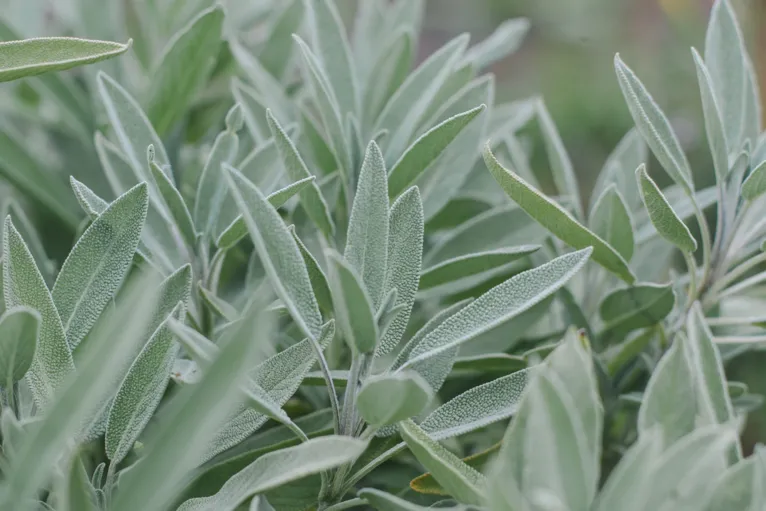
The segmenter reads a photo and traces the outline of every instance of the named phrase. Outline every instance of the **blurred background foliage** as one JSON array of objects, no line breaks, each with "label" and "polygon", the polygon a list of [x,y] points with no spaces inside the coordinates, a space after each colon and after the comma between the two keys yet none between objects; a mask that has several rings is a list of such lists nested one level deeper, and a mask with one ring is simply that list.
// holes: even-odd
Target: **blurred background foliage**
[{"label": "blurred background foliage", "polygon": [[[713,0],[428,0],[419,48],[419,61],[460,32],[469,32],[474,42],[483,39],[507,18],[523,16],[531,20],[531,30],[520,51],[495,65],[491,71],[497,76],[497,102],[543,95],[571,156],[581,184],[583,197],[589,197],[595,179],[609,153],[633,124],[614,75],[613,58],[617,51],[639,76],[668,115],[688,155],[699,188],[714,185],[713,169],[706,143],[696,76],[688,47],[703,48],[706,22]],[[131,59],[139,65],[155,34],[130,31],[130,27],[141,27],[141,23],[132,23],[130,17],[144,9],[134,9],[137,3],[153,3],[149,0],[0,0],[0,14],[20,36],[76,35],[108,39],[134,37]],[[766,0],[731,0],[740,17],[761,84],[761,90],[766,92]],[[766,394],[766,351],[752,351],[729,364],[730,378],[746,382],[753,392]],[[79,33],[76,13],[84,10],[92,16],[103,16],[107,4],[120,7],[128,34],[111,34],[108,22],[103,24],[104,33]],[[72,233],[42,224],[44,241],[53,259],[68,251]],[[250,15],[254,20],[273,3],[281,0],[242,2],[238,0],[221,0],[231,10],[249,4],[248,10],[229,17],[244,22]],[[766,408],[751,414],[744,444],[766,440]],[[533,167],[545,188],[548,169],[534,128],[528,134],[533,152]],[[171,2],[183,20],[183,11],[195,12],[212,0],[180,0]],[[350,25],[358,0],[338,0],[338,5]],[[218,105],[215,112],[200,108],[192,114],[219,120],[228,105]],[[0,113],[10,113],[17,118],[24,113],[0,100]],[[140,81],[140,74],[122,73],[121,82]],[[87,168],[66,168],[68,174],[90,174]],[[55,165],[55,154],[37,154],[40,159]],[[205,133],[185,133],[186,138],[203,138]],[[34,90],[20,91],[35,103]],[[212,122],[199,124],[215,131],[218,127]],[[82,159],[84,167],[97,161],[90,157]],[[0,194],[14,194],[0,184]],[[228,83],[222,83],[221,92],[228,94]],[[132,83],[138,89],[146,84]],[[664,187],[660,173],[655,174]],[[208,91],[216,92],[215,83]]]}]

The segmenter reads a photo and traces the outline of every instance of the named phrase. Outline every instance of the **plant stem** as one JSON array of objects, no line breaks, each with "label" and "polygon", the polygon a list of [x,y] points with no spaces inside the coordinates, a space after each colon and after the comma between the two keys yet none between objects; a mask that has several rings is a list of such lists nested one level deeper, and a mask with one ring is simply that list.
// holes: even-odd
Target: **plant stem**
[{"label": "plant stem", "polygon": [[[691,252],[683,251],[684,258],[688,269],[689,277],[689,288],[687,298],[687,310],[696,299],[697,297],[697,267]],[[684,316],[686,312],[684,311]]]},{"label": "plant stem", "polygon": [[361,506],[367,504],[367,501],[361,498],[354,498],[328,507],[323,511],[340,511],[351,508]]},{"label": "plant stem", "polygon": [[363,363],[363,355],[357,354],[352,355],[352,362],[345,391],[342,412],[342,417],[340,429],[340,434],[345,435],[352,436],[354,431],[355,399],[358,381],[361,374]]},{"label": "plant stem", "polygon": [[321,348],[316,340],[309,336],[310,341],[317,357],[318,361],[328,392],[333,415],[333,425],[335,434],[340,434],[341,430],[340,409],[337,394],[327,361]]},{"label": "plant stem", "polygon": [[703,252],[703,269],[701,283],[703,288],[710,274],[711,266],[711,250],[712,252],[711,238],[709,228],[703,214],[694,198],[690,197],[694,208],[694,213],[700,228],[702,238]]},{"label": "plant stem", "polygon": [[730,284],[746,273],[751,269],[760,264],[766,262],[766,252],[765,252],[747,260],[735,268],[719,280],[711,287],[710,291],[713,295],[727,287]]}]

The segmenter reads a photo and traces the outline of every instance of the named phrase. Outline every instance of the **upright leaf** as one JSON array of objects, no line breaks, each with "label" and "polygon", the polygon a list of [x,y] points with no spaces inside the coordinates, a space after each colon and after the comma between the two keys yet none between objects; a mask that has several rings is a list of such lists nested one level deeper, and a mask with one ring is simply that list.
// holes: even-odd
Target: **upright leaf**
[{"label": "upright leaf", "polygon": [[28,248],[8,216],[5,222],[3,238],[3,291],[6,310],[21,306],[28,307],[37,311],[41,318],[37,349],[30,368],[26,376],[37,406],[44,409],[51,405],[55,395],[63,386],[68,376],[74,372],[74,363],[66,340],[66,336],[61,319],[50,294]]},{"label": "upright leaf", "polygon": [[148,207],[148,195],[146,183],[136,186],[117,199],[94,221],[77,242],[64,263],[53,287],[52,296],[65,330],[69,347],[73,351],[91,329],[103,310],[118,290],[129,269],[139,242]]},{"label": "upright leaf", "polygon": [[475,69],[482,69],[498,61],[515,52],[520,46],[530,27],[530,22],[525,18],[514,18],[502,22],[489,37],[478,43],[467,50],[463,60],[470,63]]},{"label": "upright leaf", "polygon": [[327,253],[330,285],[337,318],[342,332],[351,349],[360,353],[370,353],[376,349],[379,333],[372,302],[360,276],[350,264],[338,254],[334,252]]},{"label": "upright leaf", "polygon": [[407,78],[414,55],[415,37],[411,31],[404,29],[400,29],[397,36],[391,39],[388,43],[380,52],[377,60],[372,68],[375,69],[375,79],[370,81],[364,88],[363,115],[365,126],[373,124],[389,99]]},{"label": "upright leaf", "polygon": [[433,397],[431,389],[423,379],[415,373],[404,372],[380,376],[367,379],[356,396],[356,405],[362,418],[373,427],[379,427],[393,424],[420,414]]},{"label": "upright leaf", "polygon": [[333,306],[331,293],[327,278],[316,259],[299,238],[295,230],[294,226],[290,226],[289,229],[294,238],[306,265],[311,285],[319,306],[322,311],[328,313],[333,310]]},{"label": "upright leaf", "polygon": [[643,165],[636,170],[637,180],[640,188],[641,196],[652,223],[660,235],[684,252],[691,253],[696,251],[697,243],[688,228],[674,211],[659,188],[646,171]]},{"label": "upright leaf", "polygon": [[177,228],[189,247],[196,247],[197,233],[191,215],[180,192],[168,177],[157,164],[154,160],[154,152],[152,146],[150,146],[148,166],[149,166],[151,174]]},{"label": "upright leaf", "polygon": [[13,383],[22,379],[30,368],[34,358],[37,346],[41,319],[37,312],[27,307],[15,307],[4,312],[0,318],[0,381],[5,389],[12,389]]},{"label": "upright leaf", "polygon": [[610,245],[627,261],[631,260],[634,250],[634,240],[632,222],[627,205],[615,185],[609,185],[597,199],[590,216],[589,223],[593,232]]},{"label": "upright leaf", "polygon": [[126,44],[65,37],[49,37],[0,42],[0,83],[53,71],[60,71],[105,60],[125,53],[131,46],[131,40]]},{"label": "upright leaf", "polygon": [[533,188],[513,172],[503,167],[496,159],[487,144],[484,153],[484,160],[491,173],[505,191],[524,211],[561,240],[576,249],[581,249],[589,246],[593,247],[592,259],[628,283],[632,283],[635,279],[623,257],[612,247],[569,215],[562,207]]},{"label": "upright leaf", "polygon": [[258,59],[266,70],[278,80],[282,80],[292,61],[292,34],[298,32],[303,22],[304,16],[304,2],[300,0],[293,0],[287,3],[270,28],[270,32],[258,55]]},{"label": "upright leaf", "polygon": [[699,86],[701,95],[707,138],[713,161],[717,181],[722,187],[726,180],[729,169],[729,151],[720,110],[713,86],[710,74],[701,56],[697,52],[693,47],[692,52],[696,67]]},{"label": "upright leaf", "polygon": [[61,486],[61,491],[56,495],[61,497],[62,511],[97,511],[96,496],[93,490],[93,487],[87,477],[87,473],[79,455],[74,455],[68,463]]},{"label": "upright leaf", "polygon": [[615,184],[628,206],[629,211],[634,211],[640,204],[639,194],[634,184],[634,170],[647,161],[647,148],[640,133],[634,128],[626,133],[607,159],[599,175],[591,197],[599,197],[610,184]]}]

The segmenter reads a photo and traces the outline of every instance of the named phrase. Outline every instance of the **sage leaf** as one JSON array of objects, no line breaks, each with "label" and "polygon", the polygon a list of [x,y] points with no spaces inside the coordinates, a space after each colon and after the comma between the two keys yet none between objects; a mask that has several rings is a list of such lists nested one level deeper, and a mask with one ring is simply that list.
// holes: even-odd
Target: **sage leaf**
[{"label": "sage leaf", "polygon": [[766,159],[756,166],[750,173],[742,184],[741,189],[741,194],[744,199],[752,201],[756,199],[766,192]]},{"label": "sage leaf", "polygon": [[130,48],[132,41],[129,40],[127,44],[65,37],[49,37],[0,42],[0,82],[4,82],[37,75],[53,71],[60,71],[105,60],[123,54]]},{"label": "sage leaf", "polygon": [[217,6],[200,13],[183,28],[171,38],[152,70],[147,103],[147,114],[158,133],[162,135],[167,134],[185,113],[190,103],[207,80],[219,51],[224,19],[223,7]]},{"label": "sage leaf", "polygon": [[259,146],[265,141],[266,135],[269,131],[265,116],[266,110],[265,101],[261,95],[255,90],[245,84],[237,78],[233,78],[231,86],[232,94],[242,110],[244,123],[257,146]]},{"label": "sage leaf", "polygon": [[327,278],[316,259],[299,238],[295,230],[294,226],[290,226],[289,229],[294,238],[306,265],[311,285],[319,306],[321,310],[327,313],[333,311],[333,306],[331,293]]},{"label": "sage leaf", "polygon": [[215,495],[186,501],[177,509],[181,511],[233,511],[252,495],[262,493],[299,479],[354,461],[364,450],[366,443],[358,439],[338,436],[326,436],[306,441],[298,446],[290,447],[265,454],[259,458],[228,480]]},{"label": "sage leaf", "polygon": [[604,336],[613,336],[620,338],[629,332],[638,329],[657,324],[671,313],[675,305],[675,297],[672,284],[639,283],[629,287],[618,289],[608,294],[601,303],[599,310],[600,316],[604,323]]},{"label": "sage leaf", "polygon": [[458,501],[469,504],[480,505],[484,502],[483,494],[487,484],[484,476],[467,465],[437,442],[432,439],[417,425],[410,419],[399,424],[399,429],[403,439],[409,448],[421,464],[427,469],[446,491]]},{"label": "sage leaf", "polygon": [[530,376],[530,369],[524,369],[473,388],[457,396],[434,410],[420,423],[420,427],[433,439],[438,441],[468,433],[512,416],[516,411]]},{"label": "sage leaf", "polygon": [[336,314],[340,328],[350,348],[357,353],[369,353],[376,349],[379,334],[371,299],[365,288],[360,276],[346,260],[338,254],[332,251],[327,253],[329,280]]},{"label": "sage leaf", "polygon": [[[266,115],[268,125],[274,139],[287,175],[290,181],[298,182],[312,176],[293,143],[268,109]],[[334,225],[326,202],[317,184],[312,182],[300,191],[301,205],[306,211],[309,217],[326,236],[332,236],[334,232]]]},{"label": "sage leaf", "polygon": [[236,170],[224,164],[224,174],[231,192],[239,207],[257,251],[275,292],[289,310],[293,319],[306,336],[316,340],[321,328],[321,315],[311,287],[307,269],[296,243],[280,216],[258,189]]},{"label": "sage leaf", "polygon": [[188,245],[192,247],[196,246],[197,234],[191,215],[185,202],[179,191],[153,159],[154,154],[153,147],[150,146],[148,166],[159,191],[179,231]]},{"label": "sage leaf", "polygon": [[323,71],[327,77],[339,106],[341,116],[345,117],[348,112],[354,113],[360,111],[359,100],[359,88],[352,61],[351,51],[344,26],[334,0],[313,0],[306,3],[312,44],[315,50]]},{"label": "sage leaf", "polygon": [[634,250],[634,238],[631,217],[625,201],[615,185],[609,185],[597,199],[590,216],[590,226],[593,232],[611,246],[628,262],[632,258]]},{"label": "sage leaf", "polygon": [[389,213],[388,190],[385,163],[376,142],[370,142],[361,169],[358,186],[350,216],[344,258],[356,271],[361,277],[372,304],[373,310],[377,310],[383,298],[387,264],[389,228]]},{"label": "sage leaf", "polygon": [[417,179],[427,169],[474,118],[486,109],[486,105],[481,105],[452,117],[435,126],[412,143],[393,166],[389,174],[389,186],[388,193],[391,198],[395,198]]},{"label": "sage leaf", "polygon": [[745,510],[756,509],[761,499],[760,482],[763,476],[763,467],[754,459],[749,459],[738,463],[727,469],[721,477],[713,491],[707,511]]},{"label": "sage leaf", "polygon": [[433,393],[429,385],[416,373],[403,372],[373,377],[366,380],[356,396],[356,406],[362,418],[371,426],[378,427],[394,424],[403,420],[419,415],[432,399]]},{"label": "sage leaf", "polygon": [[726,180],[729,169],[729,152],[720,109],[717,101],[710,74],[702,58],[693,47],[692,54],[695,62],[703,109],[706,133],[713,161],[717,181],[722,187]]},{"label": "sage leaf", "polygon": [[73,351],[91,329],[101,313],[117,291],[129,269],[140,238],[148,207],[147,184],[140,184],[117,199],[96,219],[80,238],[63,265],[51,292],[53,300],[64,327],[69,348]]},{"label": "sage leaf", "polygon": [[421,271],[424,236],[424,223],[423,208],[418,188],[412,187],[400,196],[391,207],[389,215],[388,250],[384,292],[388,292],[395,288],[397,292],[395,306],[404,306],[403,310],[394,318],[382,335],[376,355],[384,355],[391,352],[400,342],[409,321],[417,290]]},{"label": "sage leaf", "polygon": [[70,183],[77,199],[81,207],[91,220],[94,220],[108,208],[109,203],[97,195],[88,187],[74,178],[75,177],[70,177]]},{"label": "sage leaf", "polygon": [[517,18],[507,20],[501,23],[490,36],[473,46],[467,50],[463,60],[471,63],[474,68],[478,69],[482,69],[502,59],[515,52],[520,46],[530,27],[530,22],[525,18]]},{"label": "sage leaf", "polygon": [[637,129],[633,128],[625,134],[613,151],[608,157],[598,177],[592,193],[592,197],[599,197],[610,184],[615,184],[626,203],[629,211],[635,211],[641,203],[639,193],[634,184],[634,170],[647,161],[647,148],[642,136]]},{"label": "sage leaf", "polygon": [[62,511],[97,511],[96,500],[96,496],[93,487],[87,477],[87,473],[79,455],[74,455],[68,463],[65,472],[64,479],[61,483],[61,491],[56,495],[61,497]]},{"label": "sage leaf", "polygon": [[366,125],[372,125],[378,117],[387,102],[407,78],[414,57],[415,45],[415,37],[411,30],[399,29],[397,35],[391,39],[381,51],[372,69],[375,69],[375,79],[369,81],[364,89],[363,116]]},{"label": "sage leaf", "polygon": [[[114,399],[109,412],[105,437],[105,451],[111,463],[120,463],[129,452],[154,413],[166,389],[177,351],[172,333],[167,324],[168,318],[153,334],[131,366]],[[180,303],[171,317],[181,318],[186,310]]]},{"label": "sage leaf", "polygon": [[617,54],[615,60],[615,68],[620,86],[636,126],[659,162],[674,182],[680,186],[690,195],[695,189],[689,164],[678,140],[667,118],[638,78],[623,62]]},{"label": "sage leaf", "polygon": [[239,317],[239,312],[230,304],[202,286],[201,280],[198,284],[197,288],[203,301],[211,311],[228,322],[235,322]]},{"label": "sage leaf", "polygon": [[650,220],[659,234],[681,250],[688,253],[696,252],[697,243],[688,228],[674,211],[657,185],[648,175],[643,165],[636,170],[636,175],[640,190],[642,199],[649,215]]},{"label": "sage leaf", "polygon": [[14,307],[4,312],[0,318],[0,381],[5,389],[12,389],[13,383],[22,379],[30,368],[34,358],[37,346],[41,320],[40,315],[35,311],[27,307]]},{"label": "sage leaf", "polygon": [[[426,511],[429,507],[418,505],[389,493],[384,492],[380,490],[372,488],[364,488],[358,492],[359,497],[365,500],[370,506],[379,511]],[[470,509],[466,506],[459,505],[445,508],[450,511],[456,511],[464,509]]]},{"label": "sage leaf", "polygon": [[484,160],[491,173],[505,191],[524,211],[557,237],[575,249],[581,249],[589,246],[593,247],[593,260],[628,283],[632,283],[635,279],[623,257],[612,247],[569,215],[563,208],[533,188],[511,171],[502,167],[487,145],[484,152]]},{"label": "sage leaf", "polygon": [[30,369],[26,376],[37,406],[44,409],[51,405],[56,394],[63,386],[68,376],[74,372],[74,363],[66,340],[66,336],[61,319],[50,294],[28,248],[11,221],[10,217],[6,217],[3,236],[3,291],[6,310],[22,306],[38,311],[41,319],[37,347]]},{"label": "sage leaf", "polygon": [[268,36],[258,54],[258,59],[264,68],[278,80],[282,80],[292,60],[292,34],[298,32],[304,19],[304,2],[300,0],[293,0],[285,5],[272,25]]}]

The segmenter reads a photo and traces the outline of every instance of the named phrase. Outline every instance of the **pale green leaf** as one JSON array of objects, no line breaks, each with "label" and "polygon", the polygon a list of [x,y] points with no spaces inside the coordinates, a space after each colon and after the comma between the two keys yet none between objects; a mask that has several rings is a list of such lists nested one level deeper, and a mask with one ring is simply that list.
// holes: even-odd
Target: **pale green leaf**
[{"label": "pale green leaf", "polygon": [[643,164],[635,171],[642,199],[649,215],[650,221],[661,236],[683,251],[689,253],[696,251],[697,243],[688,228],[675,212],[657,185],[649,176]]},{"label": "pale green leaf", "polygon": [[74,193],[81,207],[91,220],[95,220],[100,215],[109,207],[109,203],[97,195],[88,187],[73,177],[70,177],[70,183]]},{"label": "pale green leaf", "polygon": [[364,89],[363,118],[366,125],[372,125],[378,117],[387,102],[406,79],[413,61],[415,48],[414,35],[409,29],[399,29],[398,35],[390,40],[386,46],[380,51],[376,61],[372,67],[375,71],[375,79],[370,81]]},{"label": "pale green leaf", "polygon": [[410,419],[399,424],[400,433],[409,448],[418,460],[433,476],[447,492],[460,502],[477,505],[482,505],[484,501],[484,492],[486,488],[486,481],[483,475],[467,465],[457,457],[437,442],[430,438],[431,437]]},{"label": "pale green leaf", "polygon": [[391,207],[389,217],[388,249],[386,274],[384,291],[389,293],[392,288],[397,290],[396,306],[404,305],[404,309],[395,317],[383,334],[377,351],[377,355],[384,355],[392,351],[400,341],[409,321],[417,290],[422,264],[424,229],[423,209],[418,188],[412,187],[398,198]]},{"label": "pale green leaf", "polygon": [[635,211],[640,204],[640,197],[634,183],[634,171],[640,165],[647,162],[647,147],[640,133],[634,128],[626,133],[607,159],[596,181],[591,197],[599,197],[610,184],[615,184],[628,206],[628,211]]},{"label": "pale green leaf", "polygon": [[197,233],[191,215],[185,202],[180,192],[168,177],[153,159],[154,151],[150,149],[149,154],[149,167],[160,194],[164,201],[179,231],[189,247],[196,247]]},{"label": "pale green leaf", "polygon": [[361,278],[352,266],[336,252],[331,251],[326,254],[328,261],[328,276],[337,318],[339,323],[340,329],[351,349],[359,353],[369,353],[376,349],[379,334],[371,299],[365,288]]},{"label": "pale green leaf", "polygon": [[293,0],[289,2],[285,2],[285,6],[281,11],[270,28],[269,34],[258,54],[258,59],[264,68],[278,80],[282,80],[291,63],[293,53],[292,34],[298,32],[303,22],[305,9],[303,0]]},{"label": "pale green leaf", "polygon": [[377,310],[383,297],[386,276],[389,229],[389,199],[385,161],[375,141],[369,143],[359,177],[359,181],[350,216],[344,258],[358,273],[370,298],[373,310]]},{"label": "pale green leaf", "polygon": [[523,40],[529,31],[530,23],[526,18],[514,18],[502,22],[489,37],[478,43],[467,50],[463,60],[470,63],[475,69],[483,69],[515,52],[520,47]]},{"label": "pale green leaf", "polygon": [[763,501],[762,493],[763,467],[758,465],[757,459],[749,459],[738,463],[726,470],[716,485],[706,511],[755,511]]},{"label": "pale green leaf", "polygon": [[209,309],[218,316],[224,319],[228,322],[233,322],[237,320],[240,315],[236,308],[224,300],[202,286],[202,282],[200,281],[197,286],[200,296]]},{"label": "pale green leaf", "polygon": [[5,222],[3,240],[3,291],[6,310],[21,306],[29,307],[39,313],[41,319],[37,349],[30,369],[26,376],[37,406],[44,409],[50,406],[56,393],[61,389],[69,375],[74,372],[74,364],[66,339],[64,328],[51,296],[28,248],[8,216]]},{"label": "pale green leaf", "polygon": [[5,389],[11,389],[14,382],[21,380],[30,368],[34,358],[37,346],[41,320],[37,312],[24,306],[7,309],[0,318],[0,381]]},{"label": "pale green leaf", "polygon": [[327,436],[310,440],[298,446],[286,448],[263,455],[227,481],[215,495],[186,501],[177,510],[182,511],[233,511],[251,496],[263,493],[304,477],[352,462],[362,453],[367,443],[354,438],[335,436]]},{"label": "pale green leaf", "polygon": [[122,283],[129,269],[140,238],[148,206],[147,184],[140,184],[117,199],[88,227],[70,253],[63,265],[51,292],[54,303],[62,321],[70,349],[74,350],[91,329],[102,312]]},{"label": "pale green leaf", "polygon": [[132,40],[125,44],[76,38],[58,37],[50,37],[0,42],[0,83],[53,71],[60,71],[105,60],[122,54],[130,48]]},{"label": "pale green leaf", "polygon": [[224,10],[220,5],[200,13],[190,23],[171,38],[152,70],[147,102],[147,114],[158,133],[167,134],[186,113],[190,104],[207,80],[219,52],[224,20]]},{"label": "pale green leaf", "polygon": [[742,184],[741,191],[742,197],[751,201],[756,199],[766,192],[766,160],[763,161],[754,168]]},{"label": "pale green leaf", "polygon": [[57,271],[57,264],[49,258],[40,233],[26,211],[20,204],[13,200],[9,200],[6,204],[8,214],[11,218],[20,234],[25,241],[37,265],[47,284],[52,285],[55,271]]},{"label": "pale green leaf", "polygon": [[290,312],[293,319],[306,336],[316,340],[321,328],[321,316],[311,285],[305,263],[295,241],[278,213],[258,189],[236,170],[224,164],[224,172],[229,188],[239,207],[257,251],[275,292]]},{"label": "pale green leaf", "polygon": [[320,309],[327,313],[333,311],[333,306],[331,293],[327,278],[316,259],[300,239],[295,231],[294,226],[290,226],[289,229],[293,236],[300,251],[306,265],[312,288]]},{"label": "pale green leaf", "polygon": [[233,96],[242,109],[245,124],[257,147],[264,141],[269,130],[266,120],[266,112],[267,108],[264,100],[256,90],[244,84],[244,83],[236,77],[232,79],[231,88]]},{"label": "pale green leaf", "polygon": [[637,77],[622,61],[619,55],[615,55],[615,68],[620,86],[636,125],[648,145],[662,166],[675,183],[683,187],[686,192],[691,194],[694,190],[694,186],[690,167],[682,148],[667,118]]},{"label": "pale green leaf", "polygon": [[74,455],[67,464],[60,491],[57,495],[61,498],[61,511],[97,511],[96,496],[94,492],[81,459],[80,455]]},{"label": "pale green leaf", "polygon": [[567,244],[577,249],[588,247],[593,247],[592,259],[628,283],[632,283],[635,279],[625,261],[617,251],[603,240],[582,225],[559,205],[533,188],[511,171],[502,167],[487,145],[484,152],[484,160],[491,173],[506,192],[523,210],[548,230]]},{"label": "pale green leaf", "polygon": [[615,185],[609,185],[597,199],[590,215],[589,224],[593,232],[616,250],[627,262],[631,260],[634,250],[634,239],[631,219],[627,204]]},{"label": "pale green leaf", "polygon": [[[312,176],[295,146],[271,112],[267,109],[266,114],[268,125],[274,139],[287,175],[290,181],[297,182]],[[301,206],[305,209],[309,217],[326,236],[331,237],[334,232],[334,225],[326,202],[317,184],[312,182],[300,192]]]},{"label": "pale green leaf", "polygon": [[[284,119],[295,119],[295,106],[282,86],[270,72],[266,70],[257,58],[253,55],[240,43],[233,38],[228,38],[229,49],[247,78],[255,88],[262,104],[266,104],[276,112],[278,117]],[[257,140],[257,135],[253,133]]]},{"label": "pale green leaf", "polygon": [[432,399],[433,393],[427,382],[416,373],[398,372],[396,373],[372,377],[366,380],[356,396],[356,406],[362,418],[370,425],[374,427],[379,427],[393,424],[420,414]]},{"label": "pale green leaf", "polygon": [[630,331],[657,324],[671,313],[675,305],[675,297],[671,283],[664,285],[649,283],[639,283],[626,288],[617,289],[606,295],[599,308],[600,317],[604,322],[604,331],[602,335],[620,338]]},{"label": "pale green leaf", "polygon": [[720,109],[717,101],[710,74],[702,58],[693,47],[692,54],[695,62],[703,109],[707,139],[713,161],[717,181],[722,187],[726,180],[729,169],[729,152]]}]

